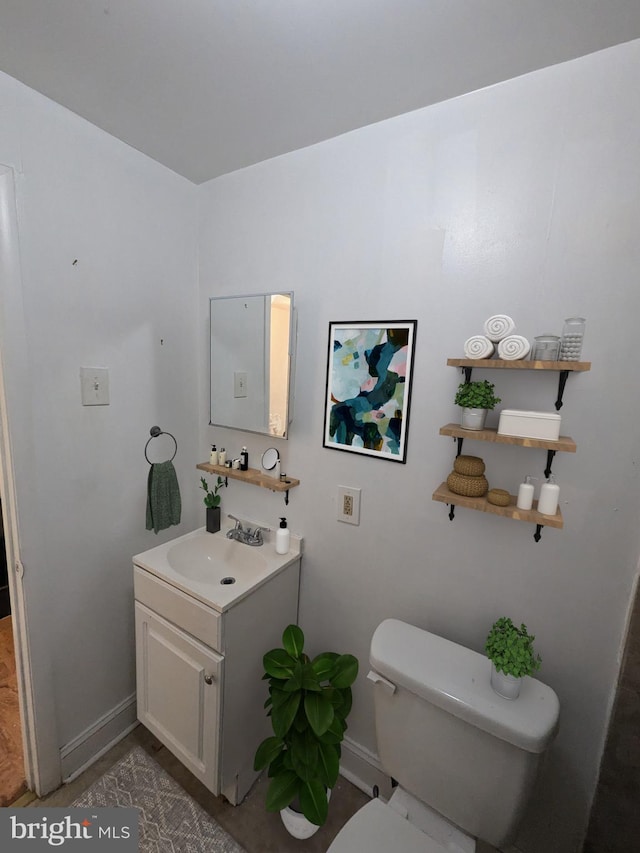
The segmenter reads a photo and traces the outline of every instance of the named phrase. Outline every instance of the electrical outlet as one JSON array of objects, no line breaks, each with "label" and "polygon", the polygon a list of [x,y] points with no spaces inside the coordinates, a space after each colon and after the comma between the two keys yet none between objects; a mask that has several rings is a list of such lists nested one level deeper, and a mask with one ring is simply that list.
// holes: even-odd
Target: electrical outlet
[{"label": "electrical outlet", "polygon": [[360,517],[360,498],[361,488],[338,486],[337,515],[337,520],[354,525],[359,525]]}]

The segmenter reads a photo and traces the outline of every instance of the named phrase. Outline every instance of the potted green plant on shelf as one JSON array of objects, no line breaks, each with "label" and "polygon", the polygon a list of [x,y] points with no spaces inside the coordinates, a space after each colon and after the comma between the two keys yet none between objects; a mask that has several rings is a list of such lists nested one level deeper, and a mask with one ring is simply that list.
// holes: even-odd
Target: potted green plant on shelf
[{"label": "potted green plant on shelf", "polygon": [[268,769],[270,780],[266,796],[267,811],[279,811],[287,830],[297,838],[308,838],[326,821],[330,793],[338,778],[341,743],[347,726],[346,720],[352,705],[351,686],[358,674],[358,661],[353,655],[325,652],[311,659],[304,651],[304,634],[298,626],[291,624],[285,630],[282,637],[283,648],[275,648],[264,655],[263,662],[270,695],[265,702],[274,732],[257,747],[254,764],[254,770]]},{"label": "potted green plant on shelf", "polygon": [[517,628],[509,617],[501,617],[493,625],[486,639],[485,652],[492,663],[491,684],[494,690],[504,698],[513,699],[518,697],[523,677],[531,675],[540,668],[541,658],[535,652],[533,646],[535,636],[529,634],[526,625],[522,624]]},{"label": "potted green plant on shelf", "polygon": [[486,380],[461,383],[458,387],[454,402],[462,408],[461,427],[465,429],[480,430],[484,428],[487,412],[495,407],[502,400],[494,394],[495,385]]},{"label": "potted green plant on shelf", "polygon": [[214,533],[219,531],[221,526],[221,512],[220,507],[221,497],[218,493],[223,486],[225,486],[225,481],[222,477],[218,476],[215,486],[210,490],[207,482],[203,476],[200,480],[201,487],[206,493],[205,497],[203,501],[206,507],[206,528],[207,532]]}]

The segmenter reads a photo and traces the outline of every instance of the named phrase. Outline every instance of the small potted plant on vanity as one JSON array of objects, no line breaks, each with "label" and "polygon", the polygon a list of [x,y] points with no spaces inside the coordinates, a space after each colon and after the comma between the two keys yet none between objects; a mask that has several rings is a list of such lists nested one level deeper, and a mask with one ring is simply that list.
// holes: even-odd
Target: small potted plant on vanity
[{"label": "small potted plant on vanity", "polygon": [[486,640],[485,651],[492,664],[491,685],[498,694],[508,699],[516,699],[519,694],[523,677],[531,675],[540,668],[541,658],[535,652],[533,646],[535,636],[529,634],[526,625],[522,624],[517,628],[509,617],[501,617],[493,625]]},{"label": "small potted plant on vanity", "polygon": [[282,635],[283,648],[272,649],[262,659],[269,686],[269,696],[265,703],[274,733],[260,744],[255,755],[254,770],[267,769],[270,780],[266,796],[267,811],[279,811],[286,828],[295,838],[309,838],[326,821],[331,790],[336,783],[339,771],[340,747],[347,725],[346,720],[352,705],[351,686],[358,674],[358,662],[354,655],[325,652],[311,659],[304,653],[304,634],[297,625],[289,625]]},{"label": "small potted plant on vanity", "polygon": [[462,407],[461,428],[475,430],[483,430],[488,410],[492,410],[502,399],[494,395],[494,385],[485,379],[481,381],[472,381],[459,384],[454,403]]},{"label": "small potted plant on vanity", "polygon": [[221,526],[221,512],[220,507],[221,497],[218,493],[225,484],[225,480],[218,475],[215,486],[210,490],[205,478],[201,476],[201,487],[206,493],[205,497],[203,501],[206,507],[206,528],[207,532],[214,533],[219,531]]}]

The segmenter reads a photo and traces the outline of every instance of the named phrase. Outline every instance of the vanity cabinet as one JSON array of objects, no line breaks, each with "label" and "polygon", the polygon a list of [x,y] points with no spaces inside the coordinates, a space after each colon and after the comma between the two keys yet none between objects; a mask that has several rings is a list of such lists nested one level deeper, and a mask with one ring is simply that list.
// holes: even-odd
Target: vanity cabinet
[{"label": "vanity cabinet", "polygon": [[288,564],[230,603],[218,608],[202,600],[185,588],[180,588],[134,561],[134,581],[138,718],[214,795],[223,795],[233,805],[241,802],[258,775],[252,768],[256,748],[272,731],[263,705],[267,696],[262,659],[266,651],[281,645],[282,632],[288,624],[297,622],[300,553],[292,555]]},{"label": "vanity cabinet", "polygon": [[218,739],[220,716],[220,698],[224,657],[136,601],[135,611],[138,719],[159,738],[206,787],[216,793],[216,770],[218,762]]}]

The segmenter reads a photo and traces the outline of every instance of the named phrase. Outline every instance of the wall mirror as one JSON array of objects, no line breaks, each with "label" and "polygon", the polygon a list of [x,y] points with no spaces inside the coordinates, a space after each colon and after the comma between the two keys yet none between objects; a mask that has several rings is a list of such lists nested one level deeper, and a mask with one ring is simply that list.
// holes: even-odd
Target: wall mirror
[{"label": "wall mirror", "polygon": [[292,374],[295,350],[295,319],[292,292],[284,292],[230,297],[214,297],[210,299],[210,424],[264,434],[287,439],[292,415]]}]

